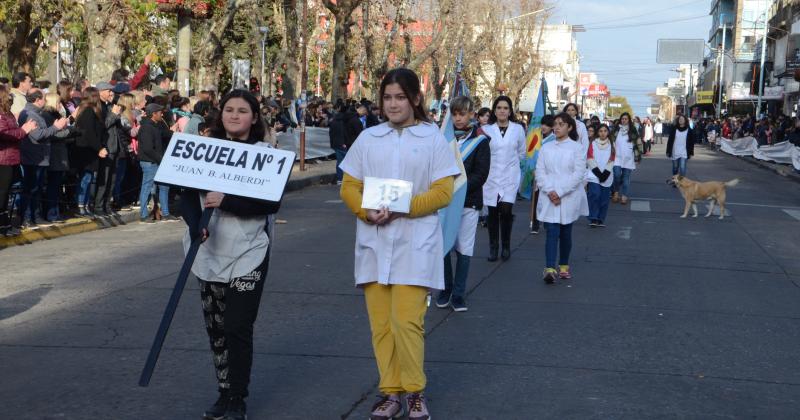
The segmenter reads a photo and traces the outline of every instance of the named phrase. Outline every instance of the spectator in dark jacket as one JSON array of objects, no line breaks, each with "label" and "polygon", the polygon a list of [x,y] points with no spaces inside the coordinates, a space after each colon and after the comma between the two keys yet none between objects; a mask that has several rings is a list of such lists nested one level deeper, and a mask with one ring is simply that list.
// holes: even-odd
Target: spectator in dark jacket
[{"label": "spectator in dark jacket", "polygon": [[372,126],[367,123],[369,122],[367,115],[369,114],[367,106],[362,103],[357,103],[354,108],[354,111],[351,111],[347,121],[346,128],[348,148],[353,144],[362,131]]},{"label": "spectator in dark jacket", "polygon": [[[59,204],[64,177],[69,169],[68,153],[67,147],[75,142],[75,137],[80,134],[74,125],[66,128],[56,133],[56,140],[50,142],[50,152],[49,165],[47,169],[46,203],[47,213],[46,217],[48,222],[62,223],[66,220],[60,213]],[[45,105],[41,113],[47,126],[51,126],[67,113],[58,94],[52,92],[45,95]]]},{"label": "spectator in dark jacket", "polygon": [[20,156],[19,145],[29,132],[37,128],[37,122],[31,119],[20,127],[15,116],[11,113],[12,99],[9,87],[0,85],[0,235],[7,236],[17,236],[20,232],[16,228],[12,228],[10,221],[10,215],[8,211],[8,199],[10,188],[14,179],[14,174],[21,161]]},{"label": "spectator in dark jacket", "polygon": [[342,104],[337,107],[336,112],[329,123],[330,146],[334,151],[336,155],[337,165],[336,169],[337,181],[337,185],[341,185],[343,176],[343,172],[339,167],[349,149],[348,143],[348,136],[346,130],[346,125],[349,114],[345,110],[344,104]]},{"label": "spectator in dark jacket", "polygon": [[45,103],[44,95],[41,90],[33,88],[26,95],[27,103],[20,115],[20,123],[24,124],[28,119],[36,121],[38,128],[30,132],[23,141],[20,148],[22,156],[23,172],[23,190],[20,202],[19,213],[24,226],[36,226],[36,216],[39,209],[41,195],[44,188],[46,175],[50,157],[50,141],[58,141],[56,134],[67,126],[69,120],[61,117],[48,126],[41,113]]},{"label": "spectator in dark jacket", "polygon": [[[163,120],[164,106],[153,103],[145,107],[146,116],[142,121],[138,134],[139,150],[139,161],[142,171],[142,180],[139,203],[141,207],[140,216],[140,221],[152,223],[153,219],[148,219],[148,211],[147,206],[154,188],[154,179],[165,150],[165,145],[163,129]],[[172,220],[176,219],[169,213],[168,199],[169,188],[165,185],[157,185],[159,202],[162,216],[162,220]]]},{"label": "spectator in dark jacket", "polygon": [[88,206],[92,198],[90,188],[99,166],[99,159],[107,156],[107,151],[104,146],[107,133],[102,117],[101,100],[97,89],[90,87],[85,89],[79,109],[76,111],[77,115],[76,124],[81,134],[77,137],[69,156],[72,169],[77,171],[79,178],[76,197],[80,216],[91,216]]}]

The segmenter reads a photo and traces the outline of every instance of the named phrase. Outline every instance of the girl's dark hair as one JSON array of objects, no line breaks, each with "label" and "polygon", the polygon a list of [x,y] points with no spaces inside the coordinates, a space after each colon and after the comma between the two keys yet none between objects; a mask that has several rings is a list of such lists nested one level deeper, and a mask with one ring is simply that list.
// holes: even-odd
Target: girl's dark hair
[{"label": "girl's dark hair", "polygon": [[264,121],[260,116],[258,101],[252,93],[246,90],[237,89],[231,91],[223,97],[220,103],[220,111],[217,115],[211,128],[211,137],[223,139],[228,138],[222,119],[225,107],[228,101],[235,98],[240,98],[247,102],[252,112],[255,123],[252,125],[247,143],[253,144],[264,140],[266,129]]},{"label": "girl's dark hair", "polygon": [[[379,90],[379,106],[381,110],[385,109],[383,102],[383,98],[387,86],[391,84],[398,84],[408,99],[412,108],[415,119],[424,122],[430,122],[426,111],[423,106],[423,96],[421,90],[421,84],[419,78],[415,72],[409,69],[403,68],[397,68],[388,72],[382,80]],[[413,102],[418,101],[416,105]]]},{"label": "girl's dark hair", "polygon": [[[619,120],[620,127],[622,123],[622,119],[626,116],[627,116],[629,121],[628,125],[629,133],[632,132],[635,130],[634,124],[633,120],[631,116],[628,112],[624,112],[624,113],[620,115]],[[628,140],[629,144],[632,140],[630,134],[629,134]]]},{"label": "girl's dark hair", "polygon": [[545,125],[552,128],[554,124],[554,116],[549,114],[542,116],[540,123],[541,125]]},{"label": "girl's dark hair", "polygon": [[190,102],[189,98],[186,97],[176,96],[172,98],[172,100],[170,106],[173,109],[179,109],[185,105],[189,104]]},{"label": "girl's dark hair", "polygon": [[[684,128],[688,129],[689,127],[689,122],[687,117],[683,115],[678,115],[675,120],[675,124],[676,128],[681,129],[679,128]],[[680,123],[680,119],[683,118],[683,120],[685,123],[685,127],[681,127]],[[685,130],[681,130],[679,131],[683,131]]]},{"label": "girl's dark hair", "polygon": [[564,107],[562,111],[565,113],[566,113],[568,108],[570,107],[574,107],[576,111],[577,114],[580,114],[580,109],[576,103],[567,103]]},{"label": "girl's dark hair", "polygon": [[202,101],[198,101],[195,105],[193,111],[193,113],[201,116],[205,116],[209,111],[212,107],[211,103],[209,101],[203,100]]},{"label": "girl's dark hair", "polygon": [[481,117],[488,114],[491,114],[491,110],[490,109],[486,107],[483,107],[477,111],[476,115],[477,117]]},{"label": "girl's dark hair", "polygon": [[495,113],[496,108],[499,102],[504,101],[508,103],[509,109],[509,121],[517,123],[517,120],[514,111],[512,98],[502,95],[495,99],[492,105],[490,119],[489,123],[493,124],[497,122],[497,119]]},{"label": "girl's dark hair", "polygon": [[599,133],[602,128],[605,128],[607,131],[609,135],[609,139],[610,137],[610,129],[608,125],[604,123],[603,123],[599,125],[598,124],[596,132],[598,138],[599,137]]},{"label": "girl's dark hair", "polygon": [[577,127],[575,119],[570,116],[567,112],[563,112],[555,116],[554,121],[560,119],[565,123],[570,126],[569,138],[576,142],[579,138],[579,135],[577,131]]}]

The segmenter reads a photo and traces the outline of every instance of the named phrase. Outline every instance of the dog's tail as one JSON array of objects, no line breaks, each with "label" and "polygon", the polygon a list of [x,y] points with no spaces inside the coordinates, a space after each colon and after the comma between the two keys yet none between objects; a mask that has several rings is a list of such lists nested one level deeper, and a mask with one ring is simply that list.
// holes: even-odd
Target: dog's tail
[{"label": "dog's tail", "polygon": [[727,187],[733,187],[739,184],[739,179],[737,178],[735,179],[734,179],[723,184]]}]

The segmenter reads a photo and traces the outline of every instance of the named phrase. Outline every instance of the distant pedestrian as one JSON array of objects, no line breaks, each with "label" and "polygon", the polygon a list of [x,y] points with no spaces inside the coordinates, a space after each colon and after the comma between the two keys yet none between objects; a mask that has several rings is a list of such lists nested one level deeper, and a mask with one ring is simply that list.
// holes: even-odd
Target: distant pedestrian
[{"label": "distant pedestrian", "polygon": [[545,250],[546,258],[546,266],[543,273],[543,280],[549,284],[554,283],[557,277],[566,280],[572,277],[569,262],[572,245],[572,224],[581,217],[589,214],[587,199],[583,186],[586,172],[586,158],[581,144],[577,142],[578,136],[575,120],[568,113],[562,113],[555,117],[554,130],[557,140],[542,146],[536,169],[536,180],[540,196],[540,205],[538,209],[538,218],[544,223],[547,234]]},{"label": "distant pedestrian", "polygon": [[614,182],[612,191],[612,201],[616,203],[627,204],[630,194],[630,185],[632,173],[636,168],[636,162],[639,161],[641,154],[639,135],[632,121],[630,114],[626,112],[621,115],[619,124],[612,134],[612,138],[615,148],[614,177]]},{"label": "distant pedestrian", "polygon": [[580,120],[580,112],[577,104],[573,103],[569,103],[563,108],[563,112],[568,113],[575,121],[577,127],[577,131],[579,138],[575,141],[578,141],[582,145],[584,153],[588,150],[590,140],[588,134],[587,128],[583,121]]},{"label": "distant pedestrian", "polygon": [[[454,177],[460,173],[452,150],[436,125],[430,123],[422,105],[424,99],[418,77],[413,71],[401,68],[389,71],[381,83],[378,96],[384,113],[390,121],[364,130],[351,148],[341,166],[345,174],[340,196],[357,218],[355,266],[356,285],[363,287],[372,335],[372,343],[380,377],[379,386],[381,398],[372,408],[371,420],[391,419],[403,415],[400,395],[405,394],[409,420],[425,420],[430,418],[424,393],[427,381],[424,370],[424,319],[427,307],[426,300],[429,289],[444,290],[443,235],[437,212],[452,200]],[[362,208],[362,192],[366,177],[401,180],[413,183],[410,214],[393,213],[387,210],[368,210]]]},{"label": "distant pedestrian", "polygon": [[590,144],[587,156],[587,165],[588,169],[586,175],[587,183],[587,194],[589,209],[589,221],[590,227],[604,227],[611,194],[611,187],[613,183],[613,171],[615,156],[614,146],[609,137],[609,127],[603,123],[598,129],[599,137]]},{"label": "distant pedestrian", "polygon": [[656,144],[661,144],[663,140],[664,125],[660,119],[658,119],[654,126],[654,136],[655,134],[654,140]]},{"label": "distant pedestrian", "polygon": [[651,150],[654,137],[654,128],[651,120],[648,118],[646,118],[643,127],[643,155],[649,155]]},{"label": "distant pedestrian", "polygon": [[693,156],[694,148],[694,135],[693,131],[689,126],[687,118],[680,114],[676,119],[675,125],[675,129],[670,135],[668,140],[666,154],[672,161],[672,174],[677,175],[686,176],[688,160]]}]

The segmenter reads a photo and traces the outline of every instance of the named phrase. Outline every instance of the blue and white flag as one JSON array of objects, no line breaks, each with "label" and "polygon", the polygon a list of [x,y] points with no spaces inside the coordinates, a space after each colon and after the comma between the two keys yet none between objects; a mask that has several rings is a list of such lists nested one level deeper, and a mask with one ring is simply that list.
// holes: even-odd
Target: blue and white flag
[{"label": "blue and white flag", "polygon": [[443,231],[443,241],[445,254],[449,253],[454,247],[459,232],[464,205],[466,199],[467,187],[467,178],[459,146],[455,135],[455,131],[449,107],[442,124],[442,133],[449,143],[453,152],[460,170],[460,175],[455,179],[453,196],[452,200],[448,206],[439,211],[439,216]]}]

